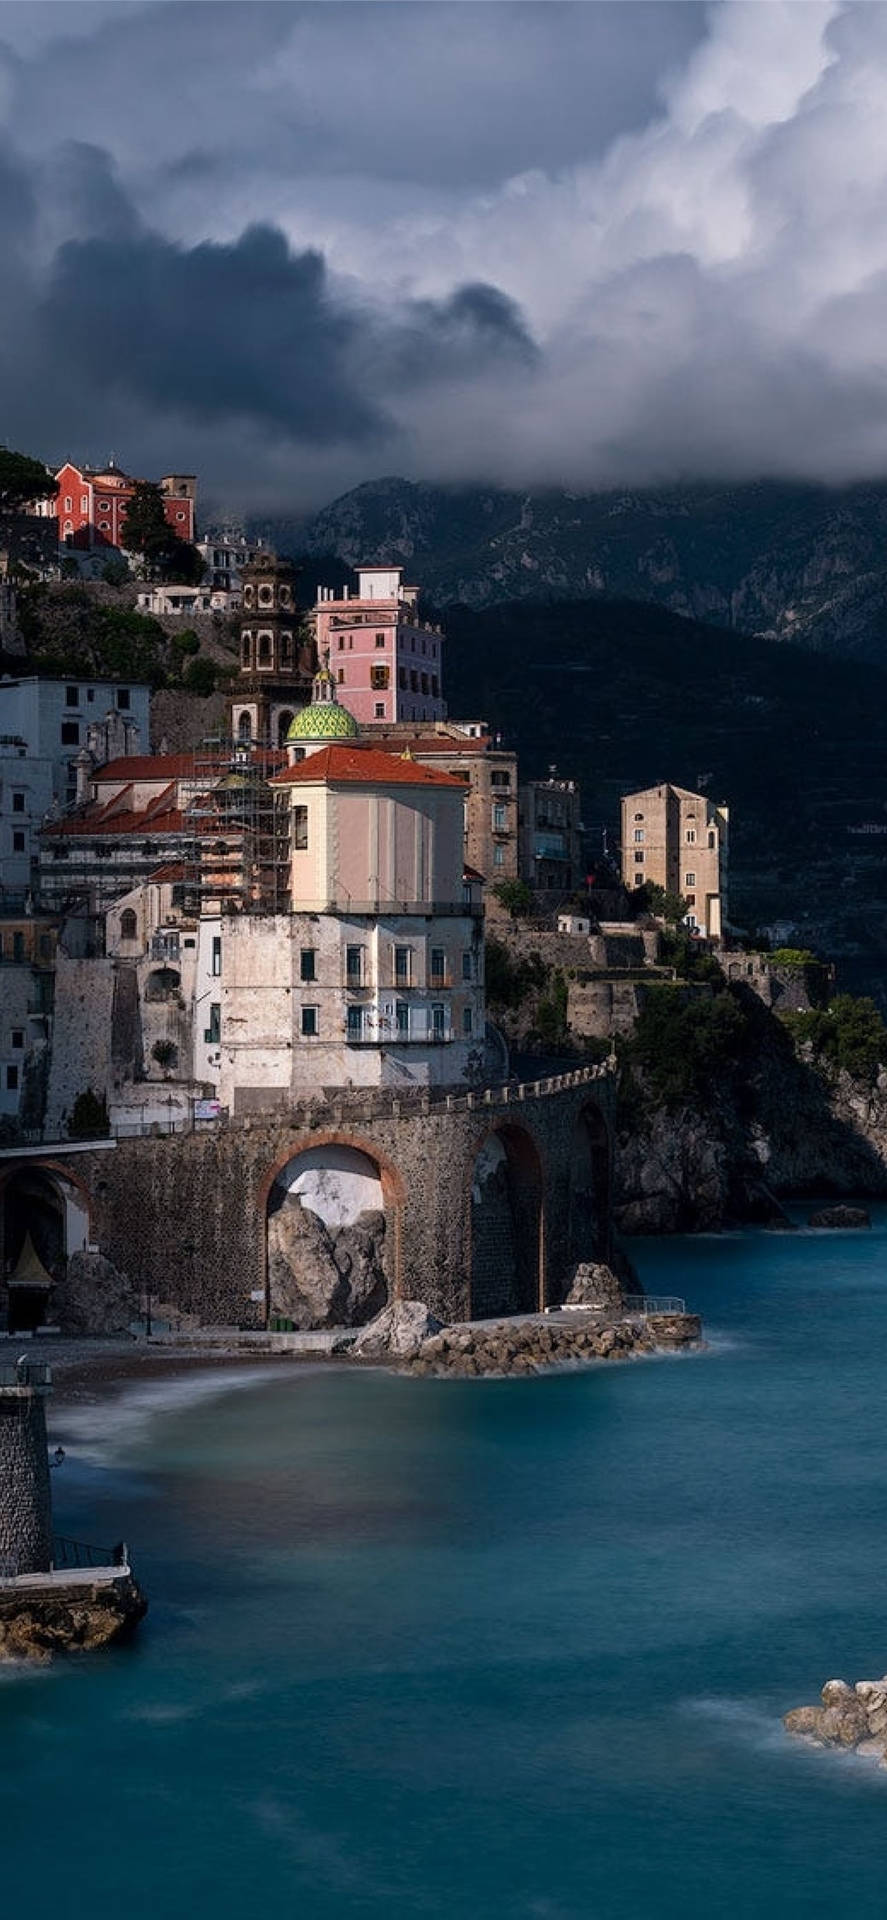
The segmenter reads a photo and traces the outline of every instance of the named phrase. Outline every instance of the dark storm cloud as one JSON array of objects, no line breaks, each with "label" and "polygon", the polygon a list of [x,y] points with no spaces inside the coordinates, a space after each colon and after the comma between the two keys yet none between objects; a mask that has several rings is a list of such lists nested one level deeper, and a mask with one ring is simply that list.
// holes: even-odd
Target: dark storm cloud
[{"label": "dark storm cloud", "polygon": [[0,6],[0,245],[5,272],[0,315],[0,434],[48,454],[117,448],[132,465],[195,467],[212,490],[250,503],[304,505],[395,465],[416,477],[590,486],[694,475],[856,477],[887,465],[887,373],[885,369],[887,8],[840,0],[724,0],[717,5],[481,4],[151,4],[75,0],[63,7]]}]

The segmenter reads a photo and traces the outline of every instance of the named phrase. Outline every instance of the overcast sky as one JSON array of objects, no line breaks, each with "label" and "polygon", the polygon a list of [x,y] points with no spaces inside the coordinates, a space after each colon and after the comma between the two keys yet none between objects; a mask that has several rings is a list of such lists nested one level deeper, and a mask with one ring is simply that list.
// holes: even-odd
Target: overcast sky
[{"label": "overcast sky", "polygon": [[204,497],[233,509],[302,510],[377,475],[582,488],[694,478],[781,475],[842,479],[887,474],[887,5],[800,0],[503,3],[321,0],[313,5],[161,0],[0,0],[0,439],[55,459],[116,457],[132,471],[197,470]]}]

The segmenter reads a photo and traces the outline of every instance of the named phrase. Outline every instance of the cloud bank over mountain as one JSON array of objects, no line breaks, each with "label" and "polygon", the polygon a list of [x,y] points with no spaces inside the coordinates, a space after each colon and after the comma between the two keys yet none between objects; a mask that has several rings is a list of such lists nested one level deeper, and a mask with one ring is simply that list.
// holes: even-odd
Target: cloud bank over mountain
[{"label": "cloud bank over mountain", "polygon": [[527,4],[241,4],[68,0],[66,4],[0,5],[0,437],[46,456],[105,457],[111,448],[133,466],[198,468],[221,505],[298,510],[384,470],[424,479],[588,487],[714,477],[860,478],[887,471],[887,154],[882,129],[887,70],[887,8],[828,0],[617,5]]}]

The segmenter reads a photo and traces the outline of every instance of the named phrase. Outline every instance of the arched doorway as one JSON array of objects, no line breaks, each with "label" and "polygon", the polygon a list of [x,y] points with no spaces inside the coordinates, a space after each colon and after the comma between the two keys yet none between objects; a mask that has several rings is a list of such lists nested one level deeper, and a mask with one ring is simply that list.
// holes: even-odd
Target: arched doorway
[{"label": "arched doorway", "polygon": [[306,1147],[280,1167],[271,1185],[266,1207],[267,1233],[268,1308],[271,1318],[300,1329],[363,1325],[383,1309],[394,1291],[395,1225],[384,1169],[366,1148],[337,1140]]},{"label": "arched doorway", "polygon": [[504,1126],[488,1134],[479,1147],[472,1170],[470,1221],[471,1248],[470,1269],[470,1310],[473,1320],[538,1311],[541,1303],[543,1212],[543,1173],[538,1150],[531,1136],[520,1127]]},{"label": "arched doorway", "polygon": [[573,1132],[570,1155],[569,1218],[568,1253],[571,1267],[581,1260],[609,1262],[611,1255],[611,1147],[609,1131],[603,1115],[598,1107],[589,1102],[578,1115]]},{"label": "arched doorway", "polygon": [[13,1333],[30,1331],[46,1322],[50,1288],[64,1281],[68,1256],[88,1244],[88,1211],[83,1197],[75,1185],[60,1174],[36,1167],[23,1166],[7,1176],[0,1194],[2,1209],[3,1276],[8,1332]]}]

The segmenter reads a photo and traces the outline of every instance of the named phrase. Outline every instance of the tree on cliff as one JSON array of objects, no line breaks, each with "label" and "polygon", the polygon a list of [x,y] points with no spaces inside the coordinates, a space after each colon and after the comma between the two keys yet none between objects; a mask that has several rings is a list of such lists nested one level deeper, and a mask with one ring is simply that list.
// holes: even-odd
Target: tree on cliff
[{"label": "tree on cliff", "polygon": [[123,536],[127,550],[142,555],[146,577],[162,580],[174,579],[185,584],[198,584],[203,575],[204,564],[196,548],[190,543],[180,539],[166,518],[163,493],[157,483],[138,481],[127,509]]},{"label": "tree on cliff", "polygon": [[55,497],[59,484],[43,463],[25,454],[0,446],[0,518],[24,512],[31,503]]}]

